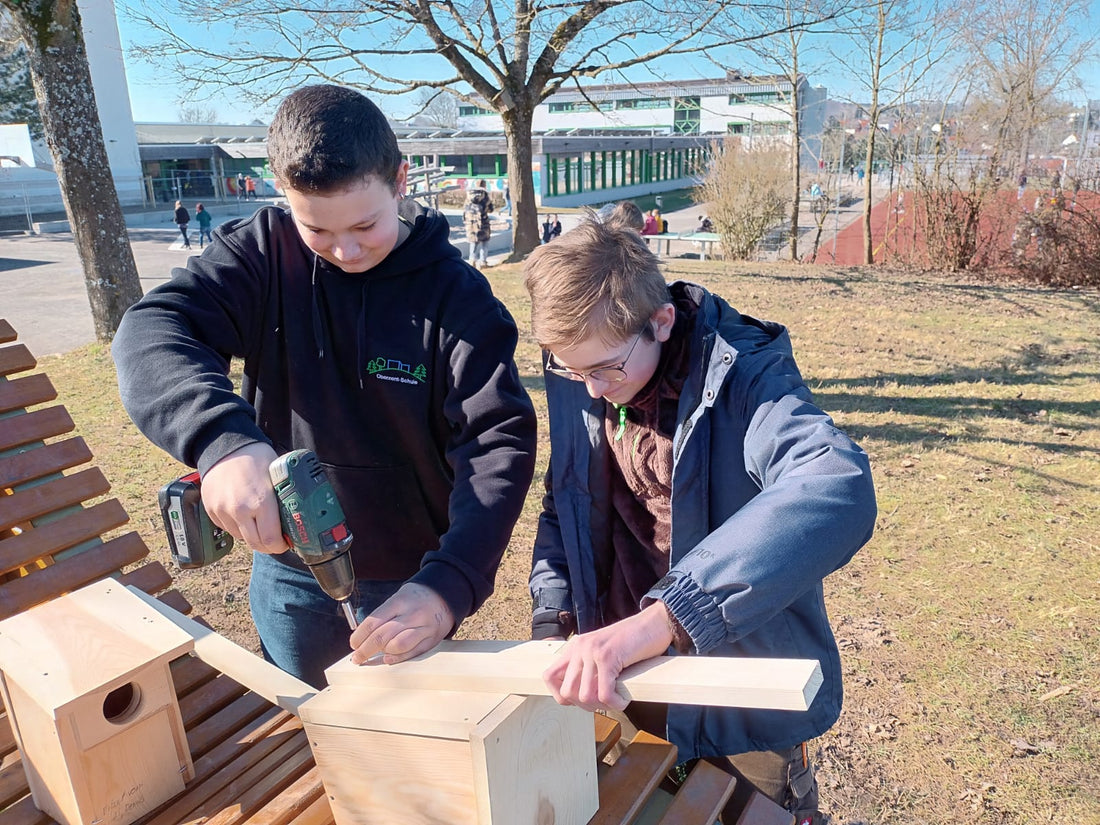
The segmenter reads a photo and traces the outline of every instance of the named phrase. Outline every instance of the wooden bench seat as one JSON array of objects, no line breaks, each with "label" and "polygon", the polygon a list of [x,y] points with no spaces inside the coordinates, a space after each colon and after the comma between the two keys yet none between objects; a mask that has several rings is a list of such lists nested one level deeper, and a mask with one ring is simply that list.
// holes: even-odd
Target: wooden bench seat
[{"label": "wooden bench seat", "polygon": [[[149,550],[135,531],[104,541],[102,536],[125,526],[129,518],[117,498],[84,504],[109,492],[110,485],[99,469],[90,465],[93,456],[64,407],[52,404],[58,395],[47,377],[40,374],[20,375],[36,368],[36,361],[6,322],[0,319],[0,619],[111,575],[158,598],[184,614],[191,606],[172,586],[172,575],[158,562],[144,562]],[[180,794],[138,822],[145,825],[332,825],[333,817],[300,720],[199,659],[185,655],[170,665],[196,775]],[[651,799],[676,757],[676,748],[662,739],[639,733],[611,768],[601,764],[599,787],[601,806],[591,825],[627,825],[658,820],[665,825],[710,825],[733,789],[733,779],[708,766],[696,767],[675,797],[654,808]],[[0,825],[55,825],[34,806],[9,721],[0,715]],[[621,734],[618,722],[596,715],[594,732],[599,760],[611,750]]]}]

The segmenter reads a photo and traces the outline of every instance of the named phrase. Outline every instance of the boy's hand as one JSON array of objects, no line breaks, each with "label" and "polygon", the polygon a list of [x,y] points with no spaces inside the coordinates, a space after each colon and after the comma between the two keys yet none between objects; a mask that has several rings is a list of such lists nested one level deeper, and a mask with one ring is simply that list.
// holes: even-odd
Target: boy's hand
[{"label": "boy's hand", "polygon": [[396,664],[425,652],[436,646],[454,628],[454,618],[449,607],[435,591],[423,585],[407,582],[390,598],[365,619],[351,635],[352,663],[360,665],[381,654],[380,663]]},{"label": "boy's hand", "polygon": [[630,665],[665,653],[673,639],[664,602],[656,601],[636,615],[595,631],[574,636],[565,644],[552,664],[543,672],[543,678],[558,704],[578,706],[587,711],[606,710],[622,711],[628,705],[628,700],[616,691],[616,684],[621,672]]},{"label": "boy's hand", "polygon": [[237,539],[246,542],[252,549],[269,554],[280,554],[288,549],[282,536],[277,503],[267,467],[278,456],[270,445],[259,441],[235,450],[212,466],[202,478],[201,493],[203,504],[213,523],[227,531]]}]

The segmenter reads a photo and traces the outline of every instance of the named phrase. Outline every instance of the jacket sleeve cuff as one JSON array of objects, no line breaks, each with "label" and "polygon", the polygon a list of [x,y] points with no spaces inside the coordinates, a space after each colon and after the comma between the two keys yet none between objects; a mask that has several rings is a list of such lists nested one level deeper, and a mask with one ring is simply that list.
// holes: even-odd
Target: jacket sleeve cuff
[{"label": "jacket sleeve cuff", "polygon": [[[657,600],[663,601],[671,617],[690,639],[697,653],[703,654],[721,644],[726,639],[726,627],[718,607],[711,596],[700,589],[689,576],[670,574],[661,579],[640,601],[643,608]],[[678,649],[681,639],[674,639]]]},{"label": "jacket sleeve cuff", "polygon": [[204,429],[195,440],[193,447],[193,464],[203,476],[213,466],[231,453],[249,444],[260,442],[271,443],[259,429],[252,418],[244,414],[235,414],[221,417],[213,424]]}]

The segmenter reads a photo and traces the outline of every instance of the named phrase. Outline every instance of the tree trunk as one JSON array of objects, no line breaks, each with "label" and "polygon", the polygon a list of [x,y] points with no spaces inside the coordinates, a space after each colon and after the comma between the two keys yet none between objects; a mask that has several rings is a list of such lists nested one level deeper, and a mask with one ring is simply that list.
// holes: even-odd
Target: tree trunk
[{"label": "tree trunk", "polygon": [[866,156],[864,160],[864,195],[863,228],[865,264],[874,264],[874,257],[873,240],[871,222],[871,213],[874,206],[872,196],[872,160],[874,156],[878,117],[872,117],[868,136]]},{"label": "tree trunk", "polygon": [[513,252],[506,261],[511,262],[521,261],[540,244],[537,207],[532,168],[532,110],[520,106],[502,113],[507,149],[509,183],[512,205]]},{"label": "tree trunk", "polygon": [[97,339],[104,342],[111,341],[125,310],[142,296],[141,286],[107,156],[79,16],[75,0],[62,0],[56,4],[45,0],[10,3],[4,0],[26,47],[29,65],[46,137],[82,267]]}]

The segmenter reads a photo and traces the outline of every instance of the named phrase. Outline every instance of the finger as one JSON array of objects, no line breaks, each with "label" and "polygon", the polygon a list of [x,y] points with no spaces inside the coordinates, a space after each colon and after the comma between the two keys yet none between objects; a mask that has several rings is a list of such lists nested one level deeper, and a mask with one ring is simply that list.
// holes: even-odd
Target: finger
[{"label": "finger", "polygon": [[390,641],[403,627],[399,624],[392,622],[387,622],[377,627],[356,644],[355,640],[357,635],[362,631],[366,621],[352,634],[352,639],[355,646],[351,659],[353,664],[363,664],[383,652]]},{"label": "finger", "polygon": [[434,635],[406,630],[395,637],[387,647],[383,659],[384,664],[396,664],[406,661],[429,651],[438,644],[439,638]]}]

